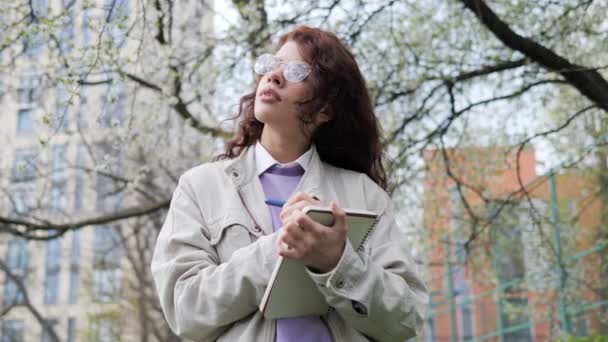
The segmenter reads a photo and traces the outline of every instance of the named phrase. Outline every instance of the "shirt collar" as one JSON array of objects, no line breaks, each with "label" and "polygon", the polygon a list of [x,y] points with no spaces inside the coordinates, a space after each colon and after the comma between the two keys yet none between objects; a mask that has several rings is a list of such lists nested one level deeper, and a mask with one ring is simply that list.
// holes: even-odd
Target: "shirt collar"
[{"label": "shirt collar", "polygon": [[312,155],[312,148],[310,148],[298,158],[294,161],[284,164],[282,164],[275,160],[272,156],[264,147],[258,140],[255,146],[255,152],[256,168],[258,176],[265,172],[268,168],[277,163],[281,167],[285,167],[292,166],[296,163],[298,164],[306,171],[309,165]]}]

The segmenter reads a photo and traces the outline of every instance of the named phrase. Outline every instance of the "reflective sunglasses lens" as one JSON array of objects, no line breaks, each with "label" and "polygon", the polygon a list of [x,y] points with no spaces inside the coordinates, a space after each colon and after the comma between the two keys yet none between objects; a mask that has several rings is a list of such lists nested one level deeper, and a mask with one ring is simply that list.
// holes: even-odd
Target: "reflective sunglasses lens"
[{"label": "reflective sunglasses lens", "polygon": [[307,64],[295,62],[291,62],[286,65],[284,71],[284,75],[287,80],[293,82],[299,82],[305,79],[308,75],[310,71],[310,67]]},{"label": "reflective sunglasses lens", "polygon": [[257,58],[254,67],[254,71],[260,75],[264,75],[268,73],[273,70],[276,65],[276,60],[273,55],[267,54],[263,54]]}]

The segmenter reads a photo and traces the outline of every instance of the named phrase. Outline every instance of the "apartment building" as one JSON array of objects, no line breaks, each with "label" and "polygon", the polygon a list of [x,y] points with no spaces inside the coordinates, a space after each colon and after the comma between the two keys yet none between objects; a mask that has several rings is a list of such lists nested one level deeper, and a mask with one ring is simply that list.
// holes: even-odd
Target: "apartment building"
[{"label": "apartment building", "polygon": [[[2,51],[0,75],[0,187],[3,191],[0,201],[1,216],[43,224],[47,221],[62,223],[113,213],[140,202],[121,177],[137,165],[125,155],[125,138],[137,135],[124,133],[143,122],[141,113],[150,113],[152,108],[166,119],[167,128],[183,125],[166,102],[160,101],[158,94],[135,83],[108,66],[112,58],[138,59],[142,64],[143,39],[133,39],[144,27],[135,25],[142,15],[141,3],[131,0],[34,0],[21,4],[3,4],[1,16],[9,23],[18,23],[13,16],[23,14],[31,21],[17,41]],[[0,271],[0,341],[50,341],[51,337],[41,325],[28,306],[35,308],[54,329],[61,341],[104,341],[133,340],[146,333],[126,308],[137,305],[121,305],[133,299],[125,296],[125,289],[134,277],[125,251],[124,222],[87,226],[47,240],[45,236],[54,236],[57,232],[37,233],[36,239],[25,239],[4,230],[0,235],[0,256],[13,276]],[[200,16],[199,30],[212,30],[212,14],[191,11],[190,16]],[[200,138],[190,146],[204,156],[206,144]],[[182,12],[195,4],[192,0],[177,5]],[[99,58],[102,62],[92,64],[99,49],[108,49]],[[210,99],[194,109],[209,105]],[[176,19],[175,25],[189,24]],[[10,39],[0,33],[5,43]]]}]

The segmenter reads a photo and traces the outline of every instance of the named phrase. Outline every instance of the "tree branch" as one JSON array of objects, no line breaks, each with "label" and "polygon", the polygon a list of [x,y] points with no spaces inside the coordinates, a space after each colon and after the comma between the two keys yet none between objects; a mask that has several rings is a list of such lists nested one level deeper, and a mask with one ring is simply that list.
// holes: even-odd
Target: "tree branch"
[{"label": "tree branch", "polygon": [[560,74],[574,87],[595,104],[606,111],[608,111],[608,83],[599,72],[570,62],[566,59],[548,48],[538,43],[531,39],[521,36],[515,32],[491,10],[483,0],[460,0],[464,5],[475,14],[485,27],[491,31],[497,38],[510,48],[519,51],[532,60],[544,67]]},{"label": "tree branch", "polygon": [[[162,209],[167,209],[170,204],[170,198],[160,202],[145,206],[136,206],[114,213],[93,218],[67,223],[58,224],[49,222],[42,224],[15,218],[5,217],[0,216],[0,231],[7,231],[12,234],[31,240],[48,240],[56,238],[62,235],[69,230],[75,230],[86,226],[95,225],[100,225],[131,218],[148,215]],[[37,231],[56,231],[56,234],[44,236],[36,235]],[[11,226],[18,226],[25,227],[25,231],[17,229]]]},{"label": "tree branch", "polygon": [[43,316],[38,310],[31,302],[25,285],[21,277],[12,272],[10,268],[4,261],[5,260],[0,259],[0,269],[5,272],[7,278],[11,280],[16,285],[19,292],[22,296],[22,301],[21,305],[25,306],[32,314],[45,331],[48,333],[52,341],[59,342],[59,338],[54,328]]}]

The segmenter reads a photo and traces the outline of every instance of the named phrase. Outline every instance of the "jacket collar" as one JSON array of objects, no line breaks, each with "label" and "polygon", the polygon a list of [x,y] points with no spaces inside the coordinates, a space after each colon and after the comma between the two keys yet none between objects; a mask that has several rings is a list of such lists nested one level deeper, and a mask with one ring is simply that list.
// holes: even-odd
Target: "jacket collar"
[{"label": "jacket collar", "polygon": [[[273,230],[270,210],[265,203],[265,196],[257,174],[255,155],[255,145],[251,145],[244,150],[238,157],[228,162],[224,168],[224,172],[233,182],[243,202],[256,224],[267,234],[271,234]],[[310,161],[299,183],[293,193],[304,192],[310,194],[315,194],[323,198],[320,191],[321,185],[323,178],[323,164],[313,143],[310,150],[311,154]]]},{"label": "jacket collar", "polygon": [[304,171],[309,167],[311,152],[312,147],[311,147],[293,162],[283,164],[274,159],[274,158],[258,140],[255,145],[255,151],[256,171],[258,176],[259,176],[272,166],[276,164],[280,166],[293,166],[295,163],[301,166]]},{"label": "jacket collar", "polygon": [[[257,170],[255,156],[255,145],[251,145],[244,150],[241,155],[228,162],[223,171],[232,179],[237,188],[243,187],[257,179]],[[323,169],[323,164],[318,154],[316,147],[312,143],[310,150],[310,160],[303,176],[294,193],[300,191],[315,193],[319,188],[320,182],[322,178]]]}]

